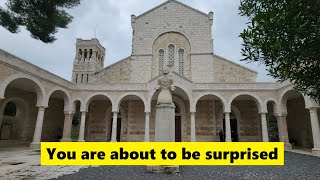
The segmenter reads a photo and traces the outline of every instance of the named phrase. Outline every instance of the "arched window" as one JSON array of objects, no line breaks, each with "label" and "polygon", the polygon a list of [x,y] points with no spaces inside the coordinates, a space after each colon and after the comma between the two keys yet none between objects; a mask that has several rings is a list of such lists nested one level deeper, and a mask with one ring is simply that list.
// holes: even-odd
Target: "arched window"
[{"label": "arched window", "polygon": [[168,47],[168,63],[171,67],[174,63],[175,55],[175,46],[172,44],[171,43]]},{"label": "arched window", "polygon": [[162,75],[163,74],[164,66],[164,51],[165,50],[161,49],[159,51],[159,75]]},{"label": "arched window", "polygon": [[179,51],[179,74],[183,76],[184,74],[184,51],[185,50],[181,49]]},{"label": "arched window", "polygon": [[17,112],[17,108],[15,104],[16,103],[10,102],[8,102],[5,107],[4,114],[6,116],[8,116],[15,117]]}]

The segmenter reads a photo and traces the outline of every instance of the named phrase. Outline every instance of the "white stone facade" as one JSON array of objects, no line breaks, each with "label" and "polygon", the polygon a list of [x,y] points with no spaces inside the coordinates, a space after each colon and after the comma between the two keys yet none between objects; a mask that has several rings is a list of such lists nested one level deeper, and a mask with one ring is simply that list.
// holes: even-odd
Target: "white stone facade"
[{"label": "white stone facade", "polygon": [[[173,94],[173,100],[177,108],[175,114],[175,131],[176,141],[220,141],[220,130],[224,133],[223,141],[284,141],[287,148],[296,147],[304,147],[313,148],[314,152],[320,151],[319,104],[297,92],[293,90],[293,85],[287,82],[281,83],[262,83],[256,82],[257,73],[214,54],[212,36],[213,13],[203,13],[174,0],[170,0],[139,16],[132,16],[133,39],[132,53],[129,57],[103,69],[105,50],[96,39],[88,40],[77,39],[72,81],[65,80],[53,74],[2,50],[0,52],[0,145],[17,144],[30,144],[34,149],[42,141],[154,141],[155,129],[155,109],[157,93],[155,89],[158,80],[161,76],[159,62],[159,50],[163,50],[164,54],[163,58],[164,66],[168,65],[176,88]],[[87,60],[80,58],[80,49],[86,49],[93,54]],[[9,102],[15,104],[16,109],[15,113],[7,107]],[[174,56],[169,49],[169,45],[174,45]],[[77,73],[87,75],[80,79],[76,77]],[[17,135],[19,130],[24,136]],[[170,59],[174,62],[170,66]],[[183,53],[178,52],[183,49]]]}]

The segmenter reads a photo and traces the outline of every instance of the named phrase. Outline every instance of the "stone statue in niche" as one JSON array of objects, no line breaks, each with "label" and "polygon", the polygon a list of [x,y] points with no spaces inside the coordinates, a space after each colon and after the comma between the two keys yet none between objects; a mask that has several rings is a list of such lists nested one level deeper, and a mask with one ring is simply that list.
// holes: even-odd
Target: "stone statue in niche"
[{"label": "stone statue in niche", "polygon": [[158,88],[157,86],[156,90],[160,90],[160,92],[158,98],[157,105],[174,105],[172,98],[172,94],[171,92],[175,90],[175,86],[174,86],[172,78],[168,75],[169,73],[167,69],[164,69],[163,73],[164,75],[158,81]]}]

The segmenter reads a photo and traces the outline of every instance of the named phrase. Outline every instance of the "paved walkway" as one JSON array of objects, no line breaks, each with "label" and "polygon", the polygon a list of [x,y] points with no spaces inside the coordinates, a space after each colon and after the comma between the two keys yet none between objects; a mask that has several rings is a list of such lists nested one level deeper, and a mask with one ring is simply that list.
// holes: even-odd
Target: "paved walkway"
[{"label": "paved walkway", "polygon": [[137,179],[141,180],[146,179],[158,180],[169,179],[177,180],[182,179],[212,179],[235,180],[264,180],[269,179],[280,180],[313,180],[320,179],[320,158],[312,156],[305,155],[289,152],[285,152],[285,166],[254,167],[250,166],[235,167],[227,166],[190,166],[180,167],[180,175],[153,174],[144,172],[145,167],[113,167],[109,166],[101,167],[93,167],[82,169],[77,173],[60,177],[55,180],[103,180],[108,179],[133,180]]},{"label": "paved walkway", "polygon": [[5,148],[0,148],[0,180],[33,180],[37,179],[38,180],[55,178],[67,174],[74,173],[79,171],[81,167],[70,167],[62,166],[50,167],[40,166],[40,151],[33,151],[28,148],[30,147],[22,146],[21,147]]},{"label": "paved walkway", "polygon": [[222,179],[226,180],[231,179],[279,179],[283,180],[288,179],[320,179],[320,158],[312,156],[310,152],[303,150],[292,150],[297,153],[286,152],[285,158],[286,165],[283,167],[236,167],[224,166],[226,167],[208,166],[199,167],[192,166],[180,167],[180,176],[171,176],[164,174],[155,174],[145,173],[145,167],[111,167],[107,166],[103,167],[81,167],[77,166],[73,167],[65,166],[56,166],[52,167],[44,166],[40,166],[40,153],[36,151],[32,151],[27,147],[15,147],[13,148],[0,148],[0,180],[17,180],[52,179],[57,178],[61,180],[101,179],[119,179],[123,180],[130,179],[151,179],[155,180],[160,179]]}]

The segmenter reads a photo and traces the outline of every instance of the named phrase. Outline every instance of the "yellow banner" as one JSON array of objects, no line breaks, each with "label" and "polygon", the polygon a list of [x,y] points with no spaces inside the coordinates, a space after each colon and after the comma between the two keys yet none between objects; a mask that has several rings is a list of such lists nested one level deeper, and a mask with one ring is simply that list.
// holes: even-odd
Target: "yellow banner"
[{"label": "yellow banner", "polygon": [[69,142],[71,143],[60,142],[58,143],[41,143],[41,165],[114,165],[284,165],[284,143],[280,142],[274,143],[255,142],[235,143],[200,142],[185,142],[179,143],[173,142],[169,143],[161,142],[118,142],[114,143],[109,142],[97,143],[89,142],[81,143]]}]

